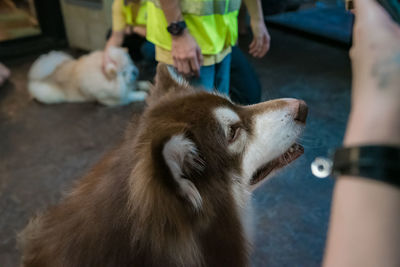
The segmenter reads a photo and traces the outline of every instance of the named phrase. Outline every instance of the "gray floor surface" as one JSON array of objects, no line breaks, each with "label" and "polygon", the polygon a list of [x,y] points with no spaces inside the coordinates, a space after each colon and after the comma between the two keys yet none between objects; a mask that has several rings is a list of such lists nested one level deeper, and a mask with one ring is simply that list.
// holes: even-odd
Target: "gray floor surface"
[{"label": "gray floor surface", "polygon": [[330,40],[334,40],[346,44],[351,44],[351,35],[353,23],[353,15],[345,10],[345,8],[341,6],[324,6],[326,5],[313,8],[292,12],[281,13],[276,15],[266,17],[268,22],[305,32],[315,35],[323,37]]},{"label": "gray floor surface", "polygon": [[[324,155],[332,148],[341,144],[349,109],[350,97],[350,68],[347,50],[316,42],[276,30],[271,30],[272,44],[269,54],[261,60],[251,60],[260,76],[263,88],[263,100],[282,97],[294,97],[304,99],[309,105],[309,117],[305,133],[300,142],[305,146],[305,154],[290,166],[280,172],[256,191],[254,196],[255,210],[255,245],[252,257],[252,266],[257,267],[267,266],[276,267],[307,267],[320,266],[322,258],[328,223],[333,182],[329,179],[320,180],[313,177],[310,171],[310,164],[315,156]],[[64,191],[68,189],[74,181],[86,172],[103,154],[120,140],[125,126],[131,119],[134,123],[145,105],[139,104],[115,108],[109,108],[94,104],[65,104],[49,106],[40,104],[30,99],[26,90],[26,74],[35,57],[33,56],[6,62],[13,72],[10,83],[0,89],[0,267],[18,267],[19,257],[15,241],[16,233],[24,227],[30,216],[51,204],[58,201]],[[242,42],[241,46],[247,46],[246,42]]]}]

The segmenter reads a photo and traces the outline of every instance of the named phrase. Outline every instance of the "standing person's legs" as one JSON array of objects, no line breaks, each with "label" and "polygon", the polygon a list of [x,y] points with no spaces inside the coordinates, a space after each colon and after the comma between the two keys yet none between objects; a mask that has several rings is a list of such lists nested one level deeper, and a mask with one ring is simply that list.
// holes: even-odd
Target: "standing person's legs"
[{"label": "standing person's legs", "polygon": [[208,66],[202,66],[200,70],[200,77],[194,78],[190,80],[190,84],[194,86],[198,86],[202,87],[207,91],[213,91],[215,90],[223,94],[229,95],[230,68],[231,62],[231,54],[228,54],[221,62],[214,65]]},{"label": "standing person's legs", "polygon": [[230,68],[231,62],[231,54],[228,54],[221,62],[214,65],[206,66],[202,66],[200,69],[200,76],[195,78],[190,79],[190,84],[194,86],[201,87],[207,91],[213,91],[215,90],[223,94],[229,95]]},{"label": "standing person's legs", "polygon": [[258,103],[261,101],[261,84],[257,75],[254,69],[250,64],[245,56],[238,46],[234,46],[236,47],[232,47],[231,78],[230,79],[231,84],[231,88],[230,95],[232,100],[240,104],[246,105]]},{"label": "standing person's legs", "polygon": [[146,40],[142,45],[140,49],[142,55],[145,61],[150,62],[156,64],[155,55],[155,45],[152,43]]},{"label": "standing person's legs", "polygon": [[200,69],[200,76],[198,77],[193,78],[189,80],[190,84],[197,87],[201,87],[207,91],[211,92],[215,90],[215,82],[214,84],[215,78],[215,65],[211,65],[209,66],[202,66]]},{"label": "standing person's legs", "polygon": [[215,65],[215,79],[214,83],[217,90],[217,91],[226,95],[229,95],[230,74],[231,68],[231,53],[230,53],[219,63]]},{"label": "standing person's legs", "polygon": [[134,33],[133,34],[127,35],[126,34],[122,45],[122,46],[128,48],[130,56],[131,56],[132,60],[137,61],[139,61],[143,59],[143,54],[142,56],[141,49],[142,45],[146,42],[146,39],[143,37]]}]

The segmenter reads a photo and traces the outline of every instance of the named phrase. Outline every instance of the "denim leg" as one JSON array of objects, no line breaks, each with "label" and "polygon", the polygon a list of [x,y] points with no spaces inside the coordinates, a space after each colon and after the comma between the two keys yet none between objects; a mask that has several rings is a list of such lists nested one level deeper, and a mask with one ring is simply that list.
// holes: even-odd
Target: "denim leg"
[{"label": "denim leg", "polygon": [[148,41],[144,42],[140,49],[141,52],[143,56],[144,60],[148,61],[149,62],[155,62],[155,45],[152,43]]},{"label": "denim leg", "polygon": [[143,59],[143,56],[141,52],[141,48],[142,44],[146,42],[146,39],[139,35],[135,34],[131,34],[129,35],[125,35],[122,47],[127,47],[130,55],[134,62],[135,61],[139,61]]},{"label": "denim leg", "polygon": [[215,65],[215,87],[217,90],[219,92],[226,95],[229,95],[229,84],[230,80],[231,62],[231,54],[228,54],[221,62]]},{"label": "denim leg", "polygon": [[190,84],[193,86],[197,87],[201,87],[207,91],[211,92],[215,90],[215,84],[214,86],[215,76],[215,65],[211,65],[209,66],[202,66],[200,69],[200,77],[196,77],[189,80]]},{"label": "denim leg", "polygon": [[231,77],[230,78],[231,88],[230,94],[231,98],[234,102],[246,105],[258,103],[261,101],[261,84],[257,75],[254,69],[238,46],[232,47]]}]

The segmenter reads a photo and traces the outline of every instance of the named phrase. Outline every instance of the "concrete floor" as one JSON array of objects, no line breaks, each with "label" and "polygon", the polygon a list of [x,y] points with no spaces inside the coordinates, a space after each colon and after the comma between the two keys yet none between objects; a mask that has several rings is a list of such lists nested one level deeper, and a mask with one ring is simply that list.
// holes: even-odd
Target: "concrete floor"
[{"label": "concrete floor", "polygon": [[[254,253],[252,257],[252,266],[257,267],[269,266],[284,267],[303,266],[307,267],[320,266],[322,259],[330,208],[330,201],[333,183],[330,179],[320,180],[313,177],[310,172],[310,163],[317,155],[324,155],[333,147],[340,145],[349,109],[350,93],[350,70],[347,50],[316,42],[276,30],[271,30],[272,44],[269,54],[263,60],[252,60],[262,82],[264,100],[281,97],[294,97],[303,99],[308,103],[310,108],[307,128],[301,142],[306,150],[305,154],[293,164],[279,173],[255,192],[254,199],[256,211],[256,237]],[[6,62],[13,72],[11,80],[5,87],[0,88],[0,267],[12,267],[18,265],[19,257],[15,242],[16,233],[23,228],[32,215],[51,204],[57,202],[64,191],[70,187],[73,182],[87,171],[107,150],[118,142],[128,121],[135,121],[145,105],[137,104],[124,107],[109,108],[94,104],[65,104],[49,106],[42,105],[30,99],[26,90],[26,74],[35,56]],[[241,46],[248,45],[242,41]]]}]

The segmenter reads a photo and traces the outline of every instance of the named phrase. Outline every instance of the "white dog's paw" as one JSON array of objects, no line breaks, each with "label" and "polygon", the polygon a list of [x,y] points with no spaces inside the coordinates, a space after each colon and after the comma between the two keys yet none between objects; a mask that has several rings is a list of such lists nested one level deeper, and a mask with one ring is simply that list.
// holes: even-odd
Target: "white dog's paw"
[{"label": "white dog's paw", "polygon": [[138,80],[137,85],[138,90],[148,92],[150,88],[150,84],[151,85],[149,81],[139,81]]},{"label": "white dog's paw", "polygon": [[132,91],[134,92],[129,92],[129,94],[127,96],[127,101],[128,103],[132,102],[136,102],[143,101],[147,98],[148,94],[146,92],[140,91]]}]

